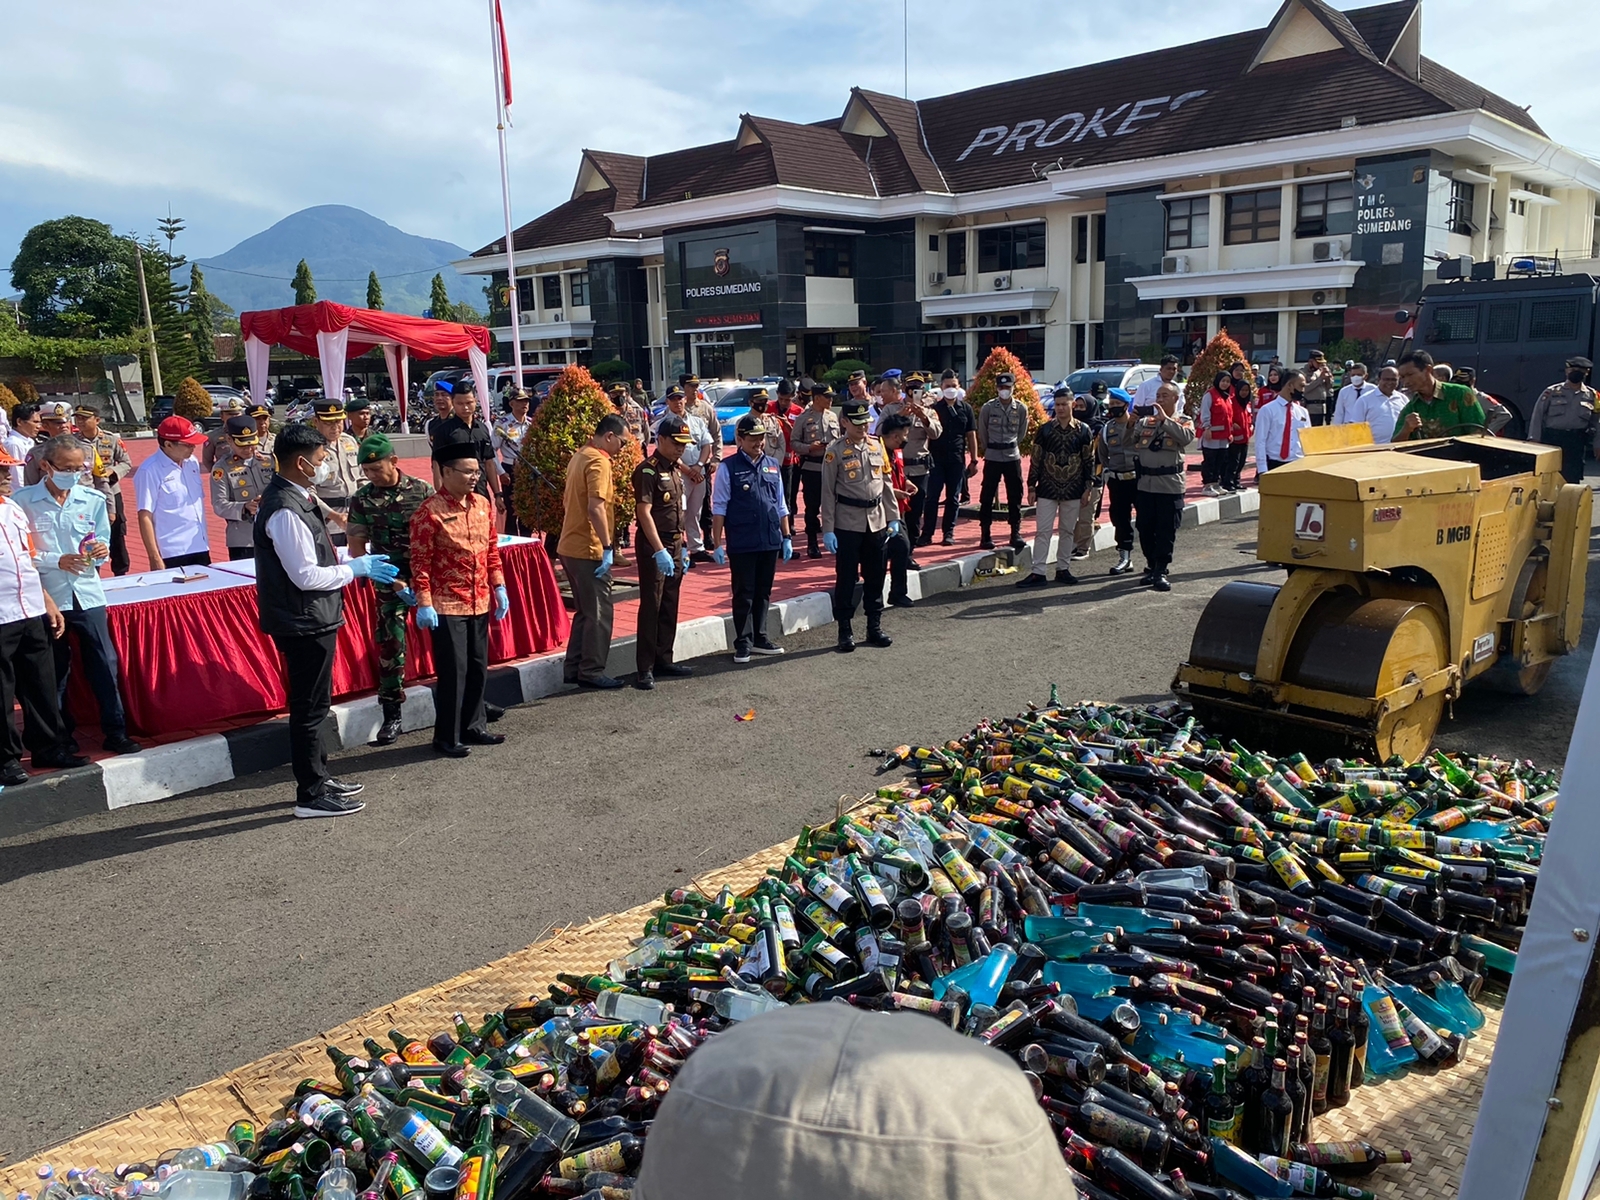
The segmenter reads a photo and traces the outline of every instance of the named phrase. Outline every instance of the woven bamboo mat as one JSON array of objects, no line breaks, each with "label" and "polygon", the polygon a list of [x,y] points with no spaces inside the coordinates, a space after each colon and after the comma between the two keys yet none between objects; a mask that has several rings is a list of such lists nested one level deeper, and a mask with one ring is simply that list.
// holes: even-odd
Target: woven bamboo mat
[{"label": "woven bamboo mat", "polygon": [[[628,950],[656,903],[652,902],[564,930],[498,960],[379,1007],[318,1036],[244,1066],[172,1098],[120,1117],[0,1170],[0,1188],[14,1191],[35,1186],[38,1165],[111,1167],[126,1161],[152,1161],[165,1150],[215,1140],[235,1120],[248,1118],[262,1125],[273,1118],[300,1079],[332,1077],[326,1046],[358,1047],[365,1036],[384,1041],[390,1027],[422,1032],[448,1027],[450,1015],[458,1010],[473,1017],[543,991],[559,972],[591,974]],[[1318,1140],[1363,1139],[1388,1148],[1408,1148],[1416,1158],[1411,1167],[1386,1167],[1365,1184],[1381,1196],[1418,1200],[1447,1200],[1456,1194],[1500,1018],[1499,1007],[1487,1009],[1488,1023],[1471,1043],[1467,1063],[1451,1072],[1434,1076],[1414,1075],[1357,1090],[1350,1105],[1318,1119],[1315,1135]],[[737,892],[752,885],[794,847],[791,840],[699,878],[695,884],[708,895],[728,884]]]}]

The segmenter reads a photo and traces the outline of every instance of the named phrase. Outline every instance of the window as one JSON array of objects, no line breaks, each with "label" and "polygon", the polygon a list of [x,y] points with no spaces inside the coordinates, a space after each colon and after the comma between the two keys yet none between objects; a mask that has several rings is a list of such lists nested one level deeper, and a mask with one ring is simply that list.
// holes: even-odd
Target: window
[{"label": "window", "polygon": [[[1089,217],[1085,216],[1077,216],[1074,221],[1073,241],[1074,245],[1074,262],[1079,264],[1088,262]],[[1596,227],[1600,230],[1600,205],[1597,205]]]},{"label": "window", "polygon": [[1344,338],[1344,309],[1326,309],[1297,312],[1295,323],[1295,348],[1293,361],[1303,363],[1308,360],[1311,351],[1320,348],[1325,350]]},{"label": "window", "polygon": [[1442,343],[1476,342],[1477,338],[1478,304],[1441,306],[1434,313],[1431,342]]},{"label": "window", "polygon": [[1569,299],[1532,301],[1528,340],[1569,341],[1576,337],[1577,327],[1578,299],[1573,297]]},{"label": "window", "polygon": [[1083,366],[1087,360],[1086,339],[1086,324],[1074,324],[1073,329],[1073,341],[1072,358],[1069,364],[1069,370],[1075,370]]},{"label": "window", "polygon": [[1491,303],[1487,306],[1485,342],[1515,342],[1518,338],[1520,319],[1520,305],[1517,301]]},{"label": "window", "polygon": [[542,293],[542,304],[545,309],[562,309],[563,303],[560,275],[547,275],[540,278]]},{"label": "window", "polygon": [[1279,239],[1281,215],[1281,189],[1274,188],[1257,191],[1228,193],[1225,198],[1226,220],[1225,244],[1243,244],[1275,241]]},{"label": "window", "polygon": [[1592,235],[1591,256],[1600,256],[1600,201],[1596,201]]},{"label": "window", "polygon": [[1094,218],[1095,226],[1095,262],[1104,262],[1106,258],[1106,214],[1096,214]]},{"label": "window", "polygon": [[1093,361],[1103,360],[1106,356],[1105,341],[1105,328],[1103,322],[1092,323]]},{"label": "window", "polygon": [[534,281],[530,278],[518,278],[518,303],[520,315],[524,321],[531,320],[532,315],[535,311],[534,288]]},{"label": "window", "polygon": [[805,238],[805,275],[810,276],[837,278],[850,278],[853,274],[853,256],[854,236],[845,234],[806,233]]},{"label": "window", "polygon": [[993,349],[1002,345],[1010,350],[1030,373],[1043,372],[1045,344],[1044,330],[1035,328],[1021,329],[1003,329],[978,331],[978,354],[980,359],[986,359]]},{"label": "window", "polygon": [[928,238],[928,249],[930,253],[937,253],[939,249],[939,235],[935,234],[931,234]]},{"label": "window", "polygon": [[945,234],[946,242],[946,274],[951,277],[964,276],[967,272],[967,247],[968,237],[965,229]]},{"label": "window", "polygon": [[1044,266],[1046,226],[1042,221],[1030,224],[978,230],[978,270],[983,273],[1011,271]]},{"label": "window", "polygon": [[1299,238],[1323,237],[1329,234],[1350,232],[1352,228],[1353,200],[1353,181],[1348,179],[1301,185],[1298,190],[1295,236]]},{"label": "window", "polygon": [[1167,202],[1166,250],[1176,250],[1204,248],[1209,245],[1209,197],[1203,196]]},{"label": "window", "polygon": [[962,379],[966,379],[967,361],[967,335],[963,332],[951,333],[931,333],[923,335],[922,370],[938,375],[947,369],[955,370]]},{"label": "window", "polygon": [[1477,229],[1472,220],[1475,197],[1475,184],[1462,180],[1452,180],[1447,219],[1447,227],[1451,233],[1470,235]]},{"label": "window", "polygon": [[1207,318],[1203,316],[1181,316],[1162,320],[1162,347],[1165,352],[1178,356],[1184,366],[1191,366],[1205,347],[1207,340],[1206,334]]},{"label": "window", "polygon": [[588,306],[590,302],[589,285],[589,275],[587,271],[580,271],[572,274],[570,281],[571,303],[574,308]]},{"label": "window", "polygon": [[1527,210],[1527,201],[1514,198],[1508,199],[1508,210],[1511,215],[1526,216]]}]

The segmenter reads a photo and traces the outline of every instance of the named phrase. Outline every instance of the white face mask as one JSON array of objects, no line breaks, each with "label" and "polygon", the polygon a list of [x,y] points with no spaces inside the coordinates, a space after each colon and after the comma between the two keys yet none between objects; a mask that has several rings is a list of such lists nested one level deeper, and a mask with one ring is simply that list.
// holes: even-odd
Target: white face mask
[{"label": "white face mask", "polygon": [[941,395],[948,400],[953,400],[959,397],[960,392],[959,388],[952,386],[941,388]]},{"label": "white face mask", "polygon": [[311,486],[321,486],[331,482],[335,474],[335,465],[330,455],[326,457],[312,470],[308,473]]},{"label": "white face mask", "polygon": [[1009,400],[1013,393],[1013,389],[1009,387],[1001,387],[997,389],[998,397],[1002,400]]},{"label": "white face mask", "polygon": [[1351,376],[1350,383],[1358,389],[1365,385],[1366,380],[1364,376],[1359,374],[1355,374]]}]

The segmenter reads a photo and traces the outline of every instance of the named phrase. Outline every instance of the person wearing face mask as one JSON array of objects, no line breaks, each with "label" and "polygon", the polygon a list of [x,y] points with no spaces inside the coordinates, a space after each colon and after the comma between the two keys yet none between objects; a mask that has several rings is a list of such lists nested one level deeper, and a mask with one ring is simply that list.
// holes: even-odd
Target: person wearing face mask
[{"label": "person wearing face mask", "polygon": [[1175,411],[1180,396],[1176,385],[1166,384],[1158,391],[1154,410],[1136,421],[1131,442],[1137,458],[1136,524],[1146,569],[1141,582],[1161,592],[1171,591],[1168,573],[1174,552],[1175,540],[1184,507],[1184,451],[1196,438],[1192,422]]},{"label": "person wearing face mask", "polygon": [[138,527],[152,570],[211,564],[205,524],[206,488],[194,455],[197,447],[205,443],[207,434],[184,417],[174,416],[164,419],[157,428],[158,452],[147,458],[134,475]]},{"label": "person wearing face mask", "polygon": [[1020,534],[1023,487],[1020,444],[1028,429],[1028,409],[1014,394],[1014,375],[1009,372],[998,372],[995,377],[997,391],[996,398],[985,403],[978,415],[977,434],[980,455],[984,461],[980,498],[980,549],[995,549],[991,534],[995,502],[1002,479],[1005,484],[1011,548],[1018,551],[1026,545]]},{"label": "person wearing face mask", "polygon": [[1298,431],[1311,426],[1311,419],[1303,404],[1306,385],[1306,376],[1296,369],[1283,373],[1279,394],[1259,410],[1255,434],[1255,450],[1258,475],[1304,456]]},{"label": "person wearing face mask", "polygon": [[932,457],[930,445],[943,434],[943,426],[938,415],[928,407],[924,400],[925,381],[919,373],[905,378],[905,392],[902,398],[892,400],[885,405],[880,416],[880,429],[882,420],[897,414],[905,415],[910,421],[902,452],[906,479],[914,486],[908,507],[904,510],[906,544],[913,548],[909,569],[918,569],[914,557],[914,546],[931,543],[931,534],[925,541],[921,536],[925,521],[924,515]]},{"label": "person wearing face mask", "polygon": [[[1100,515],[1104,494],[1103,479],[1096,461],[1090,482],[1081,500],[1073,530],[1073,548],[1070,555],[1071,561],[1086,560],[1092,552],[1094,531]],[[1112,389],[1102,380],[1095,380],[1087,395],[1075,395],[1072,400],[1075,419],[1086,425],[1095,439],[1107,419],[1107,408],[1112,396]],[[1129,394],[1120,388],[1115,390],[1126,400]]]},{"label": "person wearing face mask", "polygon": [[255,516],[256,582],[260,629],[272,638],[285,664],[291,762],[296,784],[295,818],[339,817],[361,811],[365,804],[355,798],[363,786],[328,774],[325,725],[332,701],[332,678],[338,631],[344,622],[343,589],[357,578],[369,578],[375,587],[388,587],[399,575],[386,555],[365,555],[339,564],[329,531],[326,511],[311,491],[318,476],[327,477],[328,440],[309,424],[291,424],[278,436],[275,447],[277,468]]},{"label": "person wearing face mask", "polygon": [[[940,423],[940,432],[929,439],[930,466],[926,482],[919,546],[931,544],[935,525],[939,524],[943,529],[942,545],[953,545],[962,485],[977,469],[976,417],[953,369],[942,373],[939,391],[929,411]],[[943,500],[942,519],[940,512],[942,496]]]},{"label": "person wearing face mask", "polygon": [[792,445],[800,457],[800,490],[804,504],[805,528],[808,545],[808,558],[819,558],[822,552],[818,541],[822,528],[819,515],[822,502],[822,475],[827,447],[840,436],[841,430],[838,416],[831,407],[834,392],[826,382],[801,379],[801,389],[808,394],[812,404],[795,419],[791,439]]},{"label": "person wearing face mask", "polygon": [[225,523],[225,543],[230,561],[254,558],[253,523],[256,509],[273,473],[270,464],[257,453],[259,442],[254,419],[242,414],[228,418],[223,427],[225,435],[222,450],[212,466],[209,485],[212,509]]},{"label": "person wearing face mask", "polygon": [[1217,496],[1223,493],[1222,484],[1226,475],[1226,464],[1232,420],[1232,399],[1235,382],[1234,376],[1228,371],[1219,371],[1215,374],[1212,386],[1201,399],[1198,422],[1202,457],[1202,495]]},{"label": "person wearing face mask", "polygon": [[1366,365],[1356,361],[1350,365],[1346,373],[1347,382],[1338,394],[1332,424],[1337,425],[1357,423],[1361,422],[1366,397],[1377,388],[1368,382]]},{"label": "person wearing face mask", "polygon": [[1407,404],[1408,398],[1399,389],[1399,372],[1394,366],[1386,366],[1379,373],[1376,387],[1364,397],[1361,411],[1355,419],[1366,423],[1371,428],[1374,443],[1381,445],[1391,441],[1398,416]]},{"label": "person wearing face mask", "polygon": [[1593,365],[1589,359],[1576,355],[1565,362],[1565,381],[1546,388],[1536,400],[1529,422],[1528,440],[1561,447],[1563,478],[1572,483],[1582,482],[1586,447],[1594,444],[1600,456],[1600,441],[1597,437],[1596,391],[1586,383]]},{"label": "person wearing face mask", "polygon": [[[770,411],[770,395],[765,388],[756,388],[751,392],[749,414],[763,438],[762,453],[780,467],[781,480],[781,465],[786,453],[786,440],[782,425],[776,414]],[[715,501],[713,497],[713,511],[715,515]]]},{"label": "person wearing face mask", "polygon": [[1454,380],[1463,386],[1473,390],[1486,416],[1486,427],[1489,434],[1499,436],[1501,431],[1514,420],[1514,414],[1491,393],[1476,388],[1476,373],[1472,367],[1463,367],[1455,371]]},{"label": "person wearing face mask", "polygon": [[[1114,577],[1132,570],[1131,554],[1135,539],[1134,510],[1137,494],[1137,453],[1133,443],[1136,419],[1126,392],[1118,388],[1109,395],[1109,414],[1095,441],[1096,460],[1109,502],[1109,515],[1114,531],[1119,560],[1108,572]],[[1148,405],[1154,409],[1154,395]]]}]

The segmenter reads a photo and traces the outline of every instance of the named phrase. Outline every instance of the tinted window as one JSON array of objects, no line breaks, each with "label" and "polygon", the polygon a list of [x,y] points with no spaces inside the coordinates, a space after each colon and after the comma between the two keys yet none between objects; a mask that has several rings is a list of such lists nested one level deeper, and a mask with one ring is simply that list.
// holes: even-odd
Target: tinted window
[{"label": "tinted window", "polygon": [[959,231],[946,233],[946,272],[949,277],[964,276],[967,270],[967,231]]},{"label": "tinted window", "polygon": [[1558,341],[1571,340],[1576,337],[1578,304],[1578,299],[1574,297],[1565,299],[1536,301],[1532,302],[1528,340],[1547,340]]},{"label": "tinted window", "polygon": [[1226,197],[1226,244],[1236,244],[1275,241],[1279,238],[1282,196],[1279,187],[1257,191],[1229,193]]},{"label": "tinted window", "polygon": [[1353,182],[1349,180],[1336,180],[1322,183],[1301,185],[1298,189],[1295,237],[1301,238],[1321,237],[1331,233],[1350,232],[1353,207]]},{"label": "tinted window", "polygon": [[1040,222],[1032,224],[978,230],[978,271],[983,272],[1000,272],[1045,266],[1045,224]]},{"label": "tinted window", "polygon": [[1172,250],[1204,248],[1209,245],[1209,197],[1196,197],[1187,199],[1170,201],[1166,203],[1167,219],[1166,248]]},{"label": "tinted window", "polygon": [[1432,341],[1441,343],[1464,342],[1473,342],[1477,340],[1478,305],[1442,306],[1435,311],[1433,321],[1433,334]]},{"label": "tinted window", "polygon": [[560,279],[558,275],[541,276],[542,298],[544,307],[548,309],[560,309],[562,305],[562,292]]},{"label": "tinted window", "polygon": [[807,276],[831,277],[852,277],[854,237],[850,235],[807,233],[805,237],[806,269]]},{"label": "tinted window", "polygon": [[1517,301],[1492,302],[1487,306],[1485,337],[1486,342],[1513,342],[1517,340],[1520,321],[1520,305]]}]

